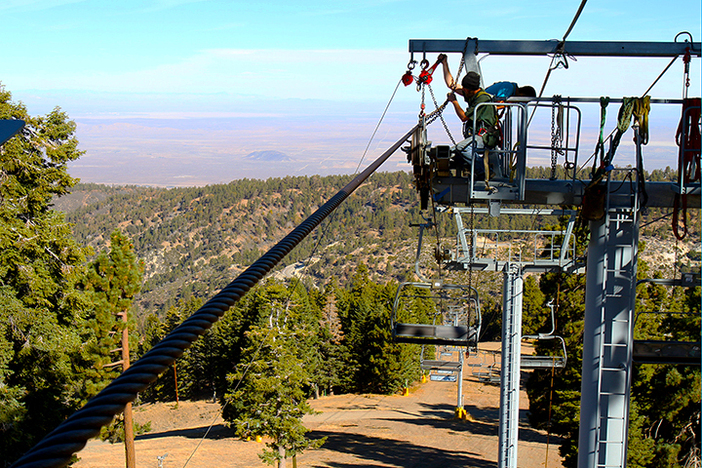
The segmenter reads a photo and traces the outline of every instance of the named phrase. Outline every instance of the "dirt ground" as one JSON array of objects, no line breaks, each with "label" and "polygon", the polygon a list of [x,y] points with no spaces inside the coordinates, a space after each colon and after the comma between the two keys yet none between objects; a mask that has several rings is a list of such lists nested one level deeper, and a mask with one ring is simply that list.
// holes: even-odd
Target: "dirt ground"
[{"label": "dirt ground", "polygon": [[[322,448],[309,451],[298,457],[297,467],[344,468],[368,466],[377,467],[431,468],[452,467],[497,468],[499,384],[482,382],[474,373],[486,367],[466,367],[463,386],[464,404],[470,420],[454,419],[457,400],[457,382],[428,381],[412,388],[407,396],[359,395],[326,396],[310,403],[319,414],[305,416],[304,422],[311,438],[328,437]],[[137,468],[158,468],[160,456],[163,468],[258,467],[267,466],[257,457],[263,447],[262,442],[239,440],[219,417],[219,405],[211,402],[187,402],[143,405],[135,409],[135,420],[141,423],[151,421],[152,432],[136,437]],[[518,454],[519,468],[562,468],[558,454],[558,439],[529,427],[526,421],[527,397],[521,391],[520,402],[521,409]],[[124,466],[124,445],[91,440],[78,455],[81,459],[75,468],[120,468]],[[492,355],[483,355],[480,362],[490,364]]]}]

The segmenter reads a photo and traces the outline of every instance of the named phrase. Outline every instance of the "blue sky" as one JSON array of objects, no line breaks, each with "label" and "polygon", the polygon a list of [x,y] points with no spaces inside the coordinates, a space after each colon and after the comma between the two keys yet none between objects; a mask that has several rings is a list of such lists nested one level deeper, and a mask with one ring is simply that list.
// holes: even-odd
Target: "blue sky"
[{"label": "blue sky", "polygon": [[[581,2],[577,1],[451,1],[435,2],[391,0],[371,1],[211,1],[167,0],[110,2],[102,0],[5,0],[0,6],[3,23],[0,33],[3,46],[0,82],[34,114],[43,114],[58,105],[78,122],[78,135],[86,155],[74,168],[85,181],[117,183],[150,183],[144,173],[156,174],[163,158],[170,162],[171,182],[152,181],[161,184],[196,184],[220,182],[239,177],[282,175],[266,167],[242,167],[242,173],[223,173],[221,168],[255,150],[282,150],[297,160],[297,172],[341,173],[353,169],[409,60],[408,39],[517,39],[534,40],[561,39]],[[663,8],[659,1],[621,1],[589,0],[568,40],[673,41],[677,32],[688,31],[700,41],[700,0],[675,1]],[[600,96],[637,95],[644,91],[669,60],[603,62],[584,58],[553,74],[545,94]],[[489,57],[481,63],[486,83],[505,79],[540,86],[548,65],[548,58],[508,60]],[[416,121],[419,98],[413,87],[400,88],[387,117],[388,130],[379,132],[377,147],[393,140]],[[134,180],[114,177],[119,170],[105,161],[117,161],[119,154],[132,159],[127,165],[134,171],[134,162],[149,157],[153,165]],[[654,96],[677,98],[681,96],[681,66],[677,63],[656,87]],[[216,177],[191,174],[195,168],[178,166],[195,158],[199,170],[210,161],[217,161]],[[699,95],[699,59],[692,70],[693,95]],[[446,89],[436,84],[438,99],[443,100]],[[449,59],[455,69],[459,59],[454,53]],[[458,131],[455,118],[447,122]]]}]

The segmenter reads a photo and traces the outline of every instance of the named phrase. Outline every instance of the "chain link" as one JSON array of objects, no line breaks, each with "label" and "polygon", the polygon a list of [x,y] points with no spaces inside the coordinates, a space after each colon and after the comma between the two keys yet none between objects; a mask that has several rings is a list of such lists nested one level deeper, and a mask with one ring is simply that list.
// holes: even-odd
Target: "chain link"
[{"label": "chain link", "polygon": [[[455,79],[454,80],[454,86],[457,86],[463,68],[465,64],[465,57],[469,43],[471,38],[467,37],[464,44],[464,48],[462,53],[461,58]],[[476,56],[477,54],[477,42],[476,43]],[[477,41],[477,37],[476,40]]]},{"label": "chain link", "polygon": [[428,117],[425,112],[425,86],[419,82],[417,86],[422,89],[420,89],[421,93],[421,100],[419,118],[420,120],[424,119],[425,121],[425,125],[428,125],[428,122],[426,122],[427,117]]},{"label": "chain link", "polygon": [[[556,180],[556,173],[558,158],[559,154],[564,154],[562,147],[563,136],[560,117],[561,117],[561,105],[560,96],[554,96],[554,101],[552,105],[551,112],[551,173],[550,180]],[[558,107],[558,116],[556,113],[556,107]]]},{"label": "chain link", "polygon": [[[448,98],[440,107],[438,104],[432,89],[430,85],[428,85],[429,91],[436,110],[432,112],[432,114],[436,113],[438,117],[441,121],[444,128],[446,132],[454,146],[457,144],[451,133],[448,126],[443,117],[443,112],[448,102]],[[435,116],[432,121],[436,119]]]}]

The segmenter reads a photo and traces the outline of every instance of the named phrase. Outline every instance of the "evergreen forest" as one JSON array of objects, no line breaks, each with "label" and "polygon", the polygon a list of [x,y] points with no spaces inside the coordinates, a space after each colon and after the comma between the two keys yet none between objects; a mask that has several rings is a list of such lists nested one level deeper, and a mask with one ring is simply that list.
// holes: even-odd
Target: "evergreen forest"
[{"label": "evergreen forest", "polygon": [[[118,339],[123,329],[128,331],[132,362],[136,360],[348,182],[351,176],[271,178],[202,187],[166,188],[81,184],[69,174],[68,164],[81,156],[73,123],[61,109],[34,118],[0,86],[0,118],[23,118],[27,128],[0,149],[0,424],[0,465],[6,467],[119,374]],[[420,380],[420,345],[393,342],[390,324],[394,298],[399,282],[413,280],[419,223],[434,214],[420,212],[410,174],[404,172],[376,173],[267,277],[238,302],[139,398],[139,402],[216,398],[222,405],[224,419],[243,437],[266,435],[272,438],[261,458],[275,464],[324,442],[307,439],[300,418],[310,410],[307,399],[333,393],[395,393]],[[576,466],[585,282],[585,274],[548,273],[524,278],[524,334],[537,334],[550,328],[548,303],[555,304],[556,333],[566,339],[568,367],[554,371],[533,371],[526,380],[531,424],[560,437],[564,466]],[[700,461],[700,366],[636,365],[631,394],[629,467],[689,467]],[[700,288],[674,288],[644,282],[637,288],[636,339],[700,340]],[[669,213],[651,209],[644,214],[638,271],[640,278],[668,278],[700,269],[700,212],[690,210],[688,241],[676,243],[670,231]],[[465,273],[445,273],[455,282],[470,281],[479,291],[485,323],[480,340],[500,340],[502,276],[496,271],[465,279]],[[425,232],[418,268],[431,277],[437,270],[434,252],[453,247],[457,229],[450,216],[434,216],[435,226]],[[528,219],[476,217],[475,227],[510,230],[557,225],[563,220],[545,215]],[[430,324],[436,305],[419,291],[398,309],[401,321]],[[651,172],[651,180],[670,180],[675,175],[670,169]],[[533,167],[533,176],[551,170]],[[673,258],[661,256],[669,246]]]}]

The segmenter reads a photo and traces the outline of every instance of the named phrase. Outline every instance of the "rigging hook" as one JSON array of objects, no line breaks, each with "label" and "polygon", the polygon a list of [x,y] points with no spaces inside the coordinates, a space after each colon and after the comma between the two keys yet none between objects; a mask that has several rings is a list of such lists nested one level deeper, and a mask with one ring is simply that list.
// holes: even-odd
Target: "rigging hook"
[{"label": "rigging hook", "polygon": [[423,58],[421,62],[420,61],[420,66],[423,70],[427,68],[429,66],[429,62],[427,58],[426,57],[426,43],[423,43]]}]

